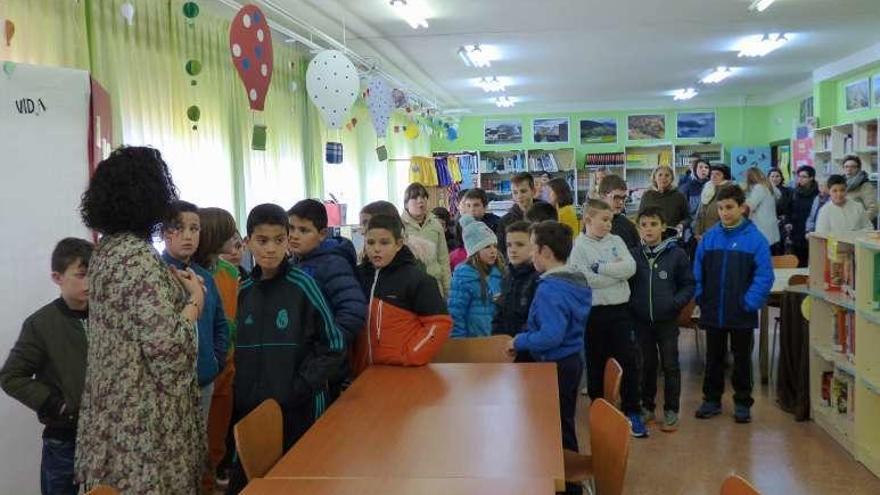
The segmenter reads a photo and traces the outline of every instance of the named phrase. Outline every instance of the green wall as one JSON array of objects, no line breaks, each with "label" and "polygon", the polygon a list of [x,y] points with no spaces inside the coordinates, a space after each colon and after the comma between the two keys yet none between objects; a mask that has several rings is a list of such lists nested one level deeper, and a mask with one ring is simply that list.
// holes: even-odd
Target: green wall
[{"label": "green wall", "polygon": [[846,110],[845,91],[845,86],[860,79],[870,78],[871,76],[880,75],[880,62],[877,62],[853,74],[837,80],[833,80],[828,86],[827,90],[830,94],[827,99],[834,102],[836,113],[829,119],[819,121],[819,126],[833,125],[847,123],[874,118],[880,116],[880,106],[873,106],[864,110],[850,112]]}]

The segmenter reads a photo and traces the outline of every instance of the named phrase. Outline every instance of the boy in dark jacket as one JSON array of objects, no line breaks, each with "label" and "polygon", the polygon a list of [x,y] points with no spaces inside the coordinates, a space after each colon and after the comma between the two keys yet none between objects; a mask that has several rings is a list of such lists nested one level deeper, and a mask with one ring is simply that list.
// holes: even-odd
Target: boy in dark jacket
[{"label": "boy in dark jacket", "polygon": [[[497,335],[508,335],[514,337],[525,329],[529,314],[529,310],[532,302],[539,277],[532,262],[529,235],[530,224],[521,220],[507,227],[506,233],[508,268],[502,284],[502,291],[492,324],[492,334]],[[518,352],[514,362],[533,362],[531,355],[527,352]]]},{"label": "boy in dark jacket", "polygon": [[640,244],[639,234],[634,224],[625,214],[625,205],[628,195],[628,190],[626,182],[620,176],[614,175],[606,175],[599,184],[599,193],[601,197],[611,208],[613,215],[611,233],[622,238],[628,249],[637,248]]},{"label": "boy in dark jacket", "polygon": [[501,218],[494,214],[486,211],[488,204],[488,196],[484,190],[480,188],[475,188],[467,191],[463,196],[461,214],[470,214],[476,219],[486,224],[497,236],[503,233],[501,225]]},{"label": "boy in dark jacket", "polygon": [[[345,335],[347,347],[351,347],[364,326],[367,312],[367,302],[356,275],[357,263],[357,254],[351,241],[341,237],[328,237],[326,209],[322,203],[312,199],[307,199],[297,203],[288,212],[290,231],[290,249],[293,261],[296,266],[315,280],[329,304],[336,326]],[[331,403],[341,392],[342,382],[331,384]],[[350,372],[347,359],[343,366],[341,378],[347,378]]]},{"label": "boy in dark jacket", "polygon": [[67,238],[59,242],[53,251],[51,260],[52,280],[60,287],[61,296],[40,309],[25,320],[19,337],[0,372],[0,384],[5,392],[37,413],[39,421],[44,424],[42,458],[40,469],[42,494],[76,495],[79,491],[74,479],[74,459],[78,414],[85,378],[87,359],[88,283],[87,270],[94,245],[82,239]]},{"label": "boy in dark jacket", "polygon": [[643,245],[630,250],[636,264],[636,273],[630,280],[631,293],[630,304],[634,317],[643,360],[642,375],[642,405],[646,424],[654,420],[657,385],[658,351],[663,369],[664,383],[664,419],[661,430],[667,432],[677,431],[678,425],[679,404],[681,384],[678,347],[679,329],[677,319],[679,312],[694,296],[695,284],[689,258],[674,238],[661,240],[667,224],[659,207],[648,206],[638,215],[638,224]]},{"label": "boy in dark jacket", "polygon": [[696,300],[701,310],[701,326],[706,329],[707,339],[706,369],[703,387],[704,401],[696,413],[696,418],[705,419],[721,414],[721,399],[724,389],[724,373],[729,337],[734,359],[733,382],[735,410],[734,416],[737,423],[747,423],[751,421],[750,409],[753,403],[751,394],[753,385],[751,357],[754,343],[754,330],[758,322],[758,310],[764,306],[774,281],[774,275],[768,242],[752,222],[744,216],[745,195],[738,185],[721,186],[716,198],[720,222],[709,230],[698,247],[694,265],[694,274],[696,281]]},{"label": "boy in dark jacket", "polygon": [[[537,362],[556,362],[557,370],[563,448],[577,452],[578,446],[575,424],[577,394],[584,365],[581,354],[584,344],[584,333],[591,306],[591,291],[583,274],[566,266],[573,244],[570,228],[556,221],[546,221],[531,226],[530,239],[535,270],[541,275],[529,313],[526,329],[511,341],[509,352],[529,352]],[[581,486],[574,484],[567,484],[566,494],[581,493]]]},{"label": "boy in dark jacket", "polygon": [[[238,298],[237,339],[235,348],[234,417],[236,421],[267,399],[275,399],[281,406],[283,422],[283,448],[288,450],[323,413],[329,403],[329,383],[337,382],[345,359],[346,339],[335,323],[330,309],[315,281],[301,270],[293,266],[286,257],[289,242],[288,217],[282,207],[272,204],[256,206],[249,214],[247,222],[248,246],[254,257],[256,264],[250,278],[241,284]],[[230,481],[230,492],[235,493],[246,481],[238,462]]]}]

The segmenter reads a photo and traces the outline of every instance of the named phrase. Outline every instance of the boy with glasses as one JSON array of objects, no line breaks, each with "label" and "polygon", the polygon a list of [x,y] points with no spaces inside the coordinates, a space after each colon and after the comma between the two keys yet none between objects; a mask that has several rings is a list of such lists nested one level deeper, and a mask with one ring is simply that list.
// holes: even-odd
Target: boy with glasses
[{"label": "boy with glasses", "polygon": [[633,222],[628,219],[624,213],[626,200],[628,196],[628,191],[626,182],[620,176],[614,175],[606,175],[599,184],[599,193],[602,200],[610,205],[613,216],[611,233],[622,238],[627,248],[630,249],[640,246],[641,241],[637,230]]}]

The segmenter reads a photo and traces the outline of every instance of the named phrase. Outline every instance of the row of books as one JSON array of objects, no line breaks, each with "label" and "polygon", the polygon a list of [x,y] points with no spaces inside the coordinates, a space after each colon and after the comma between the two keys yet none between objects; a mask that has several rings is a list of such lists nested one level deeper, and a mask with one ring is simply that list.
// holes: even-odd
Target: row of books
[{"label": "row of books", "polygon": [[833,316],[832,329],[833,329],[832,342],[833,351],[845,354],[847,358],[850,362],[854,362],[855,356],[856,333],[855,314],[842,308],[837,307]]},{"label": "row of books", "polygon": [[523,154],[517,154],[513,155],[500,157],[481,157],[481,169],[485,172],[526,172],[526,164]]},{"label": "row of books", "polygon": [[841,244],[830,238],[827,243],[827,255],[825,264],[824,275],[825,289],[830,292],[838,292],[845,296],[854,300],[856,291],[856,276],[855,256],[851,245]]},{"label": "row of books", "polygon": [[822,373],[821,403],[822,405],[831,409],[841,415],[845,415],[850,418],[854,418],[855,407],[854,378],[843,374],[836,374],[832,371],[827,371]]},{"label": "row of books", "polygon": [[545,153],[545,154],[534,156],[530,155],[528,159],[529,165],[529,171],[558,172],[560,169],[554,154],[550,153]]},{"label": "row of books", "polygon": [[585,156],[585,164],[587,168],[595,168],[601,166],[622,166],[626,163],[625,153],[592,153]]},{"label": "row of books", "polygon": [[816,151],[827,151],[831,149],[831,133],[819,133],[814,136],[815,141],[814,145]]},{"label": "row of books", "polygon": [[[677,151],[675,159],[676,168],[689,168],[693,160],[692,156],[694,152],[684,149],[686,150]],[[700,154],[700,158],[710,163],[718,163],[723,161],[720,151],[701,151],[696,154]]]}]

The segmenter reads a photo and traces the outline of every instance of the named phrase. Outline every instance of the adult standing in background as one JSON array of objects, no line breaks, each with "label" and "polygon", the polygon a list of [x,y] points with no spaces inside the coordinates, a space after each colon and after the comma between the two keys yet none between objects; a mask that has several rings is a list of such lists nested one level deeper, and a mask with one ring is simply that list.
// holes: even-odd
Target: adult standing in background
[{"label": "adult standing in background", "polygon": [[694,232],[698,241],[701,240],[702,236],[720,220],[716,202],[717,192],[725,185],[732,184],[730,168],[725,165],[721,164],[717,164],[710,167],[710,181],[704,185],[701,195],[700,202],[700,207],[694,225]]},{"label": "adult standing in background", "polygon": [[866,211],[867,220],[873,225],[876,221],[878,213],[877,198],[877,188],[868,176],[867,172],[862,169],[862,163],[861,158],[855,155],[847,155],[843,161],[843,167],[847,181],[847,199],[856,201],[862,204]]},{"label": "adult standing in background", "polygon": [[709,182],[710,170],[710,164],[706,161],[701,159],[697,159],[692,166],[690,178],[684,184],[679,187],[679,191],[683,193],[688,201],[689,215],[692,219],[695,219],[699,210],[702,191],[706,183]]},{"label": "adult standing in background", "polygon": [[569,227],[574,238],[581,233],[580,222],[573,204],[573,195],[570,187],[565,179],[560,177],[550,180],[544,187],[549,190],[548,203],[556,208],[559,222]]},{"label": "adult standing in background", "polygon": [[815,180],[815,169],[810,166],[801,166],[797,172],[797,185],[793,193],[790,211],[790,228],[786,229],[790,231],[793,252],[798,258],[800,267],[806,267],[808,263],[808,242],[806,238],[806,225],[809,218],[814,200],[819,193],[818,186]]},{"label": "adult standing in background", "polygon": [[105,483],[124,493],[197,493],[206,462],[205,428],[199,406],[200,394],[196,375],[197,337],[195,326],[204,304],[204,285],[190,268],[185,271],[166,266],[151,244],[151,237],[169,214],[177,193],[167,166],[157,149],[139,147],[118,148],[98,166],[82,199],[81,212],[85,225],[104,235],[90,263],[90,307],[88,363],[77,437],[76,471],[86,490]]},{"label": "adult standing in background", "polygon": [[748,218],[752,221],[767,240],[771,248],[779,242],[780,238],[776,214],[776,200],[775,189],[760,169],[756,167],[750,167],[746,173],[746,204],[749,209]]},{"label": "adult standing in background", "polygon": [[639,212],[649,207],[657,207],[662,211],[664,220],[667,226],[682,231],[684,226],[689,223],[690,217],[688,201],[684,194],[678,191],[674,186],[674,171],[670,166],[660,165],[653,170],[651,181],[651,188],[642,195]]},{"label": "adult standing in background", "polygon": [[404,196],[405,204],[404,211],[401,217],[405,227],[407,238],[417,237],[425,240],[429,250],[424,260],[427,273],[437,280],[442,295],[446,297],[449,292],[451,274],[449,262],[449,254],[444,231],[440,223],[428,210],[427,202],[429,194],[426,188],[421,183],[412,183],[406,188]]},{"label": "adult standing in background", "polygon": [[783,174],[779,168],[773,167],[768,172],[768,178],[775,191],[776,199],[776,208],[777,222],[780,234],[780,243],[770,248],[773,255],[781,255],[785,253],[785,246],[791,244],[791,236],[789,231],[785,227],[789,222],[790,213],[793,196],[793,189],[785,185]]}]

